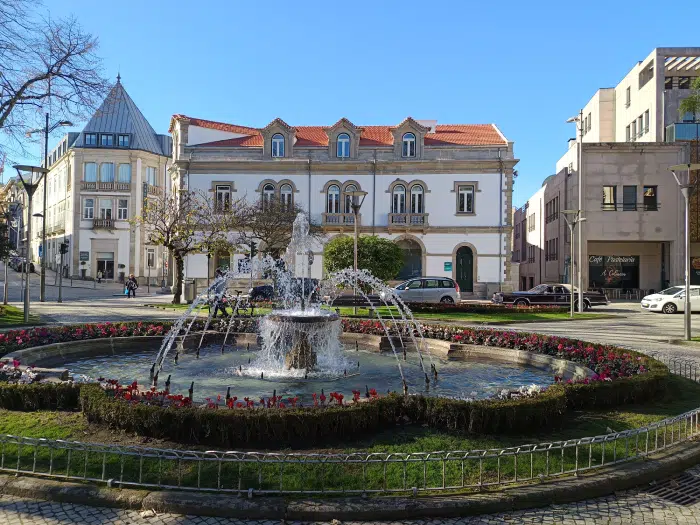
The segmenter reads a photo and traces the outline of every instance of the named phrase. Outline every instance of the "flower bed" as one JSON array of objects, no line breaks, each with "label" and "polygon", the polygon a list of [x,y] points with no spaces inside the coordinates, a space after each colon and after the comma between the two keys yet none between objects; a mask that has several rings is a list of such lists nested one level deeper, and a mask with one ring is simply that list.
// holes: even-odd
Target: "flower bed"
[{"label": "flower bed", "polygon": [[545,313],[562,313],[568,311],[567,307],[553,306],[506,305],[500,304],[446,303],[427,303],[411,302],[406,304],[413,313],[460,313],[483,314],[522,314]]}]

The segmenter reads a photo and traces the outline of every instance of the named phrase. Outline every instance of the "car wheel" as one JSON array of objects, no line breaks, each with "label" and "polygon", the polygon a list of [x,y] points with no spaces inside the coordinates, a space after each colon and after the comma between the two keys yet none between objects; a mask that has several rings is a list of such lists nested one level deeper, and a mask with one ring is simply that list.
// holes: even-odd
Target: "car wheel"
[{"label": "car wheel", "polygon": [[446,296],[442,298],[441,297],[440,303],[449,304],[454,304],[454,301],[452,297]]},{"label": "car wheel", "polygon": [[[588,300],[584,300],[583,311],[587,311],[590,310],[591,306],[589,301]],[[578,311],[578,301],[575,301],[574,306],[574,310],[577,311]]]},{"label": "car wheel", "polygon": [[666,303],[662,308],[662,312],[666,314],[673,314],[677,313],[678,309],[676,305],[672,303]]},{"label": "car wheel", "polygon": [[528,300],[520,298],[520,299],[515,300],[513,304],[516,306],[528,306],[529,304]]}]

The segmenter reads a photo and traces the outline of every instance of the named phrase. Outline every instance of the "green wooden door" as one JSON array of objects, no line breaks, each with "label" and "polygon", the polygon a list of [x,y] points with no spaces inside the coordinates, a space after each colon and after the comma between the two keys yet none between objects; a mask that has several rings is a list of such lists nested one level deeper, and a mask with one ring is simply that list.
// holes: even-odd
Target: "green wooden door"
[{"label": "green wooden door", "polygon": [[461,292],[473,292],[473,251],[468,247],[462,247],[458,249],[456,257],[456,279],[459,285]]}]

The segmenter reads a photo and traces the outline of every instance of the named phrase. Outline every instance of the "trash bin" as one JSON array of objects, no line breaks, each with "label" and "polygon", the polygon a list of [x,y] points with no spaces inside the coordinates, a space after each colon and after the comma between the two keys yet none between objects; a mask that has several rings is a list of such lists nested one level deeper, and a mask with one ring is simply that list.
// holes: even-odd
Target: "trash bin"
[{"label": "trash bin", "polygon": [[195,281],[192,279],[186,279],[184,282],[184,295],[185,301],[189,304],[193,302],[195,298],[196,294],[196,290]]}]

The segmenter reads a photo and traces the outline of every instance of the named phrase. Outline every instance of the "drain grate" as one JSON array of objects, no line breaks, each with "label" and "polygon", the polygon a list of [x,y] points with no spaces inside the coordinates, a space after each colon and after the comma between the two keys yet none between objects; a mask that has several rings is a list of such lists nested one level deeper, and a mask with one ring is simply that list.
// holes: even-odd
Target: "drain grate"
[{"label": "drain grate", "polygon": [[691,505],[700,501],[700,477],[686,473],[682,474],[655,484],[643,492],[660,497],[667,501],[681,505]]}]

